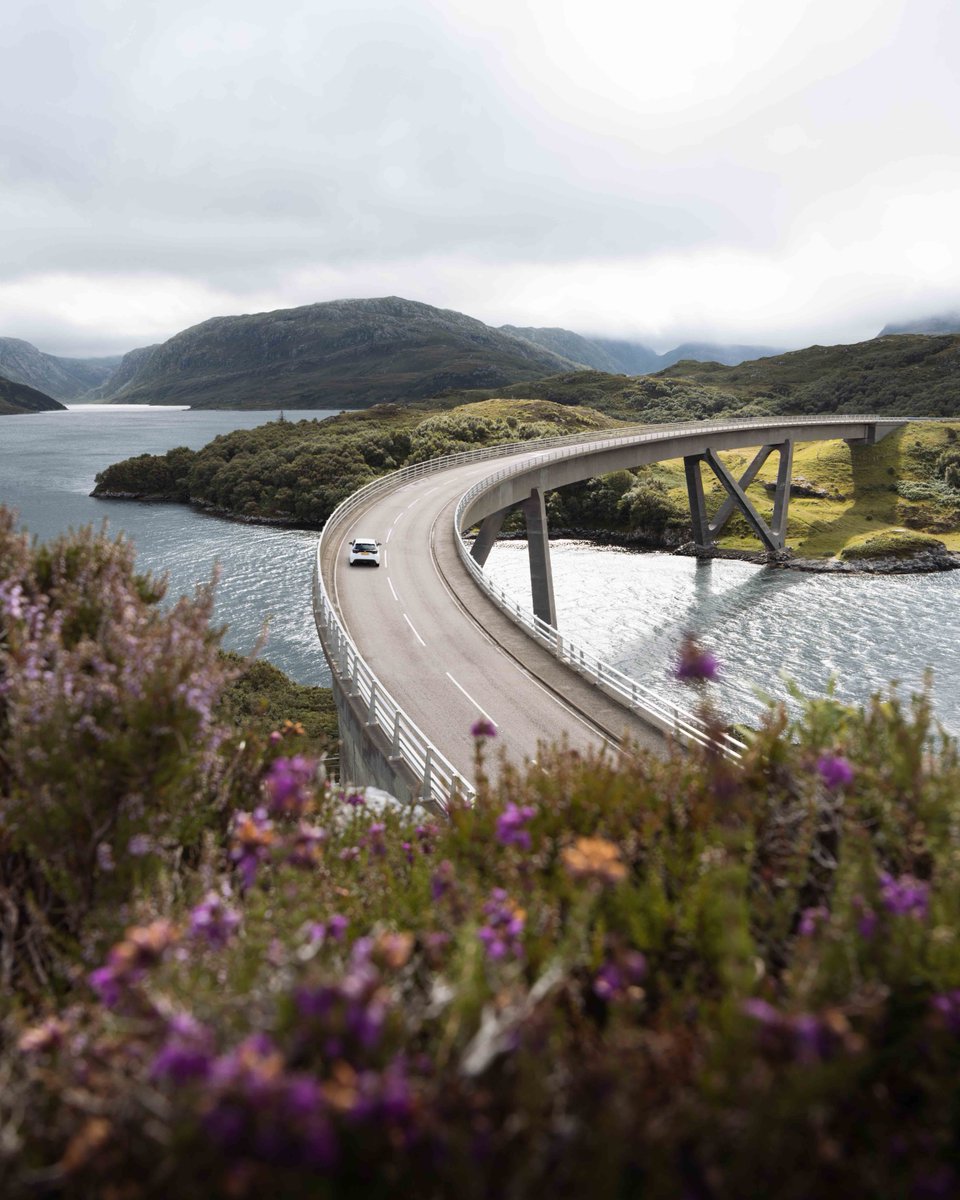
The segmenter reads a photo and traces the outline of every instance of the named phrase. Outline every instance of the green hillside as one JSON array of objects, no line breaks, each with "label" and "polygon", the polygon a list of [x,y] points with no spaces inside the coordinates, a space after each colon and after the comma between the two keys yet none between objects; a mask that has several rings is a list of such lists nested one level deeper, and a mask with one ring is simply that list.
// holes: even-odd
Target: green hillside
[{"label": "green hillside", "polygon": [[126,357],[102,398],[117,403],[187,404],[197,408],[353,408],[434,396],[451,389],[494,388],[556,372],[574,365],[559,355],[462,314],[394,297],[379,299],[337,301],[266,313],[214,318],[182,332],[158,346],[136,351]]},{"label": "green hillside", "polygon": [[732,367],[683,361],[660,373],[656,378],[721,391],[753,411],[800,414],[837,412],[882,413],[894,415],[960,416],[960,334],[940,336],[893,335],[851,345],[820,346],[748,362]]}]

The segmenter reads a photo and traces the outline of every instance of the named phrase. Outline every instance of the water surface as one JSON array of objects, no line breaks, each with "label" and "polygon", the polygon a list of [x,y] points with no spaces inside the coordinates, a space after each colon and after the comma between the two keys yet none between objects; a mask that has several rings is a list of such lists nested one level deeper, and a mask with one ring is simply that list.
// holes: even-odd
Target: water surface
[{"label": "water surface", "polygon": [[[933,692],[938,719],[953,732],[960,733],[960,571],[900,576],[829,575],[770,569],[735,560],[702,561],[663,553],[645,554],[573,542],[550,543],[560,630],[602,652],[604,658],[641,682],[667,692],[680,703],[689,703],[689,694],[669,673],[684,631],[696,632],[721,658],[724,668],[717,692],[726,713],[746,721],[758,708],[757,691],[784,696],[784,676],[796,681],[807,694],[820,694],[833,677],[840,698],[861,701],[893,679],[901,681],[903,692],[921,689],[926,669],[933,668]],[[500,542],[485,565],[490,575],[529,605],[529,583],[525,543]]]},{"label": "water surface", "polygon": [[[266,621],[269,625],[263,655],[301,683],[329,684],[329,675],[317,638],[310,603],[310,581],[316,533],[250,525],[203,514],[186,506],[91,498],[95,475],[109,464],[139,453],[161,453],[181,444],[196,450],[220,434],[277,420],[279,411],[192,411],[164,406],[75,405],[65,412],[0,417],[0,502],[19,510],[23,526],[44,540],[71,527],[107,522],[110,531],[128,534],[137,546],[139,568],[168,574],[171,596],[192,592],[197,583],[209,580],[217,562],[221,570],[215,618],[230,625],[224,644],[245,653],[254,649]],[[288,420],[317,419],[332,415],[330,411],[284,412]]]}]

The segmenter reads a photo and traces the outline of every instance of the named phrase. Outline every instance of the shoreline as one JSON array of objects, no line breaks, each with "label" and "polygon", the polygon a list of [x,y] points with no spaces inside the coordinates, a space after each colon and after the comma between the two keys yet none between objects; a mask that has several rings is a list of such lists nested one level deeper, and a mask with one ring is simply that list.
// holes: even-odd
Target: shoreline
[{"label": "shoreline", "polygon": [[[551,540],[562,539],[585,542],[597,546],[611,546],[637,553],[666,553],[705,560],[732,559],[777,569],[826,574],[928,574],[960,569],[960,553],[941,548],[925,550],[915,554],[843,561],[835,558],[813,559],[797,557],[790,551],[779,555],[761,551],[717,548],[709,551],[698,550],[691,542],[681,543],[667,542],[642,535],[599,529],[557,529],[550,532]],[[174,504],[191,508],[200,513],[239,523],[320,533],[322,526],[287,519],[236,513],[230,510],[194,500],[175,500],[163,495],[115,491],[95,492],[89,493],[93,499],[134,501],[153,504]],[[523,533],[500,533],[497,540],[509,541],[524,540]]]}]

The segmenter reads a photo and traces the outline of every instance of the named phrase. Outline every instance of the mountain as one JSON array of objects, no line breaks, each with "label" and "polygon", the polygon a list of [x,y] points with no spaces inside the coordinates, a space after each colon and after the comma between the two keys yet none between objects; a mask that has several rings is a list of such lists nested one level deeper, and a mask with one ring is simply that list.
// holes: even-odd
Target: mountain
[{"label": "mountain", "polygon": [[549,350],[490,327],[463,314],[396,297],[336,301],[265,313],[214,318],[188,329],[157,346],[126,356],[112,381],[101,391],[103,399],[116,403],[188,404],[197,408],[318,408],[365,407],[381,401],[416,399],[436,395],[450,389],[493,388],[575,367],[576,363]]},{"label": "mountain", "polygon": [[58,400],[74,400],[106,381],[120,363],[120,356],[84,359],[64,358],[43,353],[30,343],[20,339],[0,337],[0,374],[10,380],[38,390]]},{"label": "mountain", "polygon": [[900,334],[849,345],[817,346],[730,366],[683,361],[653,376],[654,381],[669,380],[715,389],[733,397],[751,412],[789,413],[850,412],[898,415],[960,416],[960,335],[929,336]]},{"label": "mountain", "polygon": [[902,323],[892,323],[885,326],[877,336],[882,337],[895,334],[925,334],[932,335],[960,333],[960,312],[955,311],[937,316],[930,316],[926,318]]},{"label": "mountain", "polygon": [[702,343],[685,343],[661,355],[643,343],[629,340],[583,336],[561,328],[520,327],[505,325],[500,329],[560,354],[597,371],[635,376],[653,373],[684,359],[735,365],[745,360],[780,353],[779,349],[761,346]]},{"label": "mountain", "polygon": [[[562,328],[517,327],[512,325],[499,326],[501,331],[515,337],[522,338],[536,345],[549,350],[583,366],[608,373],[632,374],[637,372],[626,369],[623,356],[609,348],[619,344],[610,342],[605,347],[600,339],[589,338]],[[657,359],[655,352],[647,350],[654,363]],[[627,346],[632,344],[622,343]]]},{"label": "mountain", "polygon": [[702,343],[684,343],[660,356],[660,370],[665,369],[681,361],[688,360],[703,363],[715,362],[724,365],[735,366],[749,360],[765,358],[784,353],[780,348],[749,345]]},{"label": "mountain", "polygon": [[0,377],[0,415],[11,415],[63,410],[64,406],[54,399],[35,389],[13,380]]}]

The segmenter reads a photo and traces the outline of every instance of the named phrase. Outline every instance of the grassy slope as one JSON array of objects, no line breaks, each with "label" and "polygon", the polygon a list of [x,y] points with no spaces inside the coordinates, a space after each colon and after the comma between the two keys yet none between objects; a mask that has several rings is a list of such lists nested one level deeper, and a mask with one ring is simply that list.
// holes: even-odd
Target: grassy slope
[{"label": "grassy slope", "polygon": [[[932,533],[950,549],[960,550],[960,494],[956,508],[909,501],[896,494],[897,481],[928,481],[936,455],[953,444],[960,425],[911,423],[887,437],[875,447],[851,447],[841,441],[813,443],[797,447],[794,457],[794,482],[806,481],[830,495],[825,497],[791,496],[788,545],[798,555],[811,558],[836,556],[852,541],[885,531],[909,528]],[[768,519],[773,511],[770,496],[761,486],[776,479],[777,459],[772,455],[747,493],[761,514]],[[686,502],[682,460],[659,464],[656,470],[680,504]],[[757,550],[758,544],[741,521],[731,522],[719,544],[728,549]],[[728,452],[720,456],[735,474],[743,473],[753,454]],[[708,505],[713,510],[724,496],[718,482],[707,485]],[[712,477],[704,470],[705,486]]]}]

